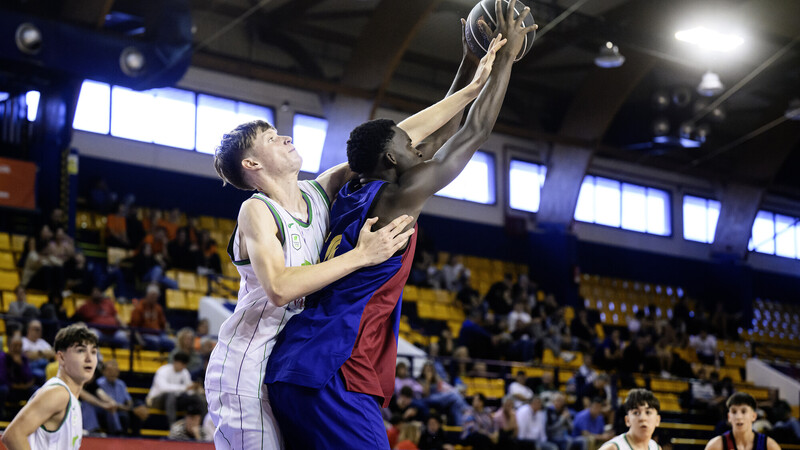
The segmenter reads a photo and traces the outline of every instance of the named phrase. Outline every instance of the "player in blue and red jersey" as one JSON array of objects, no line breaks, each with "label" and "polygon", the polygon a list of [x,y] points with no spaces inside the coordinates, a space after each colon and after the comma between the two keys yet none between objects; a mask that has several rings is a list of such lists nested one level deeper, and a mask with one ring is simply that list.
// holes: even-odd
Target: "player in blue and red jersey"
[{"label": "player in blue and red jersey", "polygon": [[[380,409],[389,403],[394,387],[394,374],[401,294],[413,259],[415,239],[413,234],[405,250],[379,265],[358,270],[306,298],[306,309],[291,319],[278,337],[268,364],[265,378],[273,408],[288,449],[389,449]],[[356,244],[358,231],[369,217],[394,217],[402,213],[417,218],[428,198],[451,182],[464,168],[474,153],[488,138],[501,108],[514,59],[523,44],[526,33],[534,29],[522,27],[522,22],[529,12],[528,7],[514,20],[512,0],[505,16],[497,0],[498,34],[471,84],[461,91],[476,89],[480,92],[468,115],[465,125],[429,159],[415,147],[408,135],[389,120],[370,121],[356,128],[348,141],[348,158],[351,169],[360,175],[341,189],[331,211],[330,233],[321,251],[321,259],[326,260],[352,248]],[[379,219],[375,227],[380,228],[390,222]]]}]

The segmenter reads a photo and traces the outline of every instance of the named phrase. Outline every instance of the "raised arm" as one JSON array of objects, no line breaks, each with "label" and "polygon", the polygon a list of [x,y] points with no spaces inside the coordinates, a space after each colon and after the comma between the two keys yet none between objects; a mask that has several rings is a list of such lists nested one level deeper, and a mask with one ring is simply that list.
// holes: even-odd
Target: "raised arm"
[{"label": "raised arm", "polygon": [[244,244],[258,281],[264,288],[271,301],[280,307],[296,299],[301,298],[318,290],[360,268],[383,262],[404,246],[413,229],[401,232],[413,220],[408,216],[397,217],[390,225],[374,232],[370,231],[377,218],[367,220],[360,233],[357,245],[353,250],[319,264],[291,267],[286,267],[283,249],[277,235],[278,229],[267,206],[261,200],[247,200],[242,206],[239,217],[239,225],[244,237]]}]

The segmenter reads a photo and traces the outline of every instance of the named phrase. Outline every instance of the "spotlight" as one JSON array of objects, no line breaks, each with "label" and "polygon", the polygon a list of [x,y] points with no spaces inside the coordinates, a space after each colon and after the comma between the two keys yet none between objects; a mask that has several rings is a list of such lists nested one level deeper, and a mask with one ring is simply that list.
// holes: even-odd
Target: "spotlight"
[{"label": "spotlight", "polygon": [[670,102],[669,94],[663,90],[659,90],[654,93],[652,98],[653,104],[655,109],[659,111],[665,110],[669,106]]},{"label": "spotlight", "polygon": [[701,143],[705,142],[710,132],[710,126],[705,123],[698,126],[695,131],[696,139],[698,141]]},{"label": "spotlight", "polygon": [[652,131],[655,136],[661,136],[665,135],[669,133],[670,127],[669,121],[664,117],[660,117],[655,119],[652,125]]},{"label": "spotlight", "polygon": [[605,68],[613,68],[620,67],[625,61],[625,57],[620,54],[618,47],[609,41],[600,49],[600,54],[593,60],[598,67]]},{"label": "spotlight", "polygon": [[679,134],[681,138],[690,138],[692,134],[695,130],[695,126],[690,122],[684,122],[680,125],[679,130]]},{"label": "spotlight", "polygon": [[700,83],[697,88],[697,92],[701,95],[708,97],[716,95],[720,93],[725,89],[720,79],[718,74],[710,71],[707,71],[703,76]]},{"label": "spotlight", "polygon": [[37,53],[41,50],[42,42],[42,35],[40,30],[34,25],[30,23],[22,23],[17,29],[15,35],[15,39],[17,47],[21,52],[32,55]]},{"label": "spotlight", "polygon": [[686,30],[682,30],[675,33],[675,39],[693,44],[705,49],[723,52],[728,52],[738,47],[744,43],[744,39],[734,34],[727,34],[705,28],[701,26]]},{"label": "spotlight", "polygon": [[120,67],[125,74],[132,77],[137,76],[142,72],[146,63],[145,57],[140,50],[132,46],[124,49],[120,56]]}]

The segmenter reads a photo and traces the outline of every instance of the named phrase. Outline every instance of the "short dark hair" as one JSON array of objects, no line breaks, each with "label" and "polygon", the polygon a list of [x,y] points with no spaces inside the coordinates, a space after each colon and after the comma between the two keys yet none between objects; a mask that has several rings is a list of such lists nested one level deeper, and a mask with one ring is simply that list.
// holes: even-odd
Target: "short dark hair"
[{"label": "short dark hair", "polygon": [[224,134],[220,144],[215,150],[214,161],[214,167],[219,177],[223,180],[223,184],[228,183],[241,190],[254,190],[244,179],[244,173],[241,163],[252,147],[259,132],[265,132],[275,127],[264,120],[256,120],[239,125],[228,133]]},{"label": "short dark hair", "polygon": [[626,414],[630,411],[638,408],[642,406],[646,406],[654,409],[660,414],[660,402],[650,390],[638,388],[629,391],[624,403],[623,407]]},{"label": "short dark hair", "polygon": [[409,386],[403,386],[400,391],[399,394],[402,396],[411,397],[409,398],[414,398],[414,394],[413,389]]},{"label": "short dark hair", "polygon": [[757,403],[753,396],[745,392],[736,392],[727,399],[726,404],[726,408],[730,408],[733,406],[746,405],[751,407],[755,411],[757,408]]},{"label": "short dark hair", "polygon": [[349,165],[352,171],[358,173],[365,173],[374,169],[378,162],[381,154],[385,149],[386,145],[394,136],[395,131],[393,129],[395,122],[388,119],[376,119],[364,123],[355,128],[351,133],[347,143],[347,154]]},{"label": "short dark hair", "polygon": [[177,351],[173,356],[173,362],[180,362],[185,364],[189,364],[190,357],[188,353],[181,351]]},{"label": "short dark hair", "polygon": [[91,332],[84,324],[73,324],[59,330],[56,334],[53,347],[56,352],[61,351],[65,351],[69,348],[75,345],[97,345],[98,340],[96,335]]}]

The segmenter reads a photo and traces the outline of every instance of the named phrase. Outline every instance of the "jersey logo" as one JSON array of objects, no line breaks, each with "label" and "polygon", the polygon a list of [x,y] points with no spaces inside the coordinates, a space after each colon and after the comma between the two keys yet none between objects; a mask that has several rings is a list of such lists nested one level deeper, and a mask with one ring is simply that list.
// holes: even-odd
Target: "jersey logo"
[{"label": "jersey logo", "polygon": [[302,246],[301,241],[299,234],[292,234],[291,237],[292,247],[296,250],[300,250]]},{"label": "jersey logo", "polygon": [[326,252],[325,256],[324,261],[327,261],[335,256],[336,252],[337,251],[342,239],[342,235],[336,235],[331,241]]},{"label": "jersey logo", "polygon": [[77,435],[72,438],[72,447],[74,447],[77,439],[79,438],[79,435]]}]

